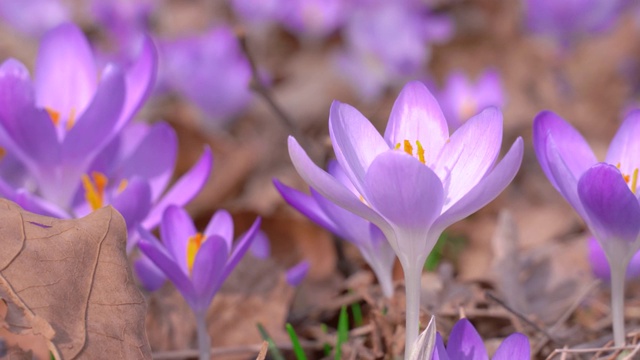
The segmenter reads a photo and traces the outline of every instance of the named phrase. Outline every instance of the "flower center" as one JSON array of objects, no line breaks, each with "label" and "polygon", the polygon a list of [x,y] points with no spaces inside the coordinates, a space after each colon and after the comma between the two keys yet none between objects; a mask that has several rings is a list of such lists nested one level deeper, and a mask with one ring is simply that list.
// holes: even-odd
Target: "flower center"
[{"label": "flower center", "polygon": [[460,111],[461,119],[462,121],[470,119],[473,116],[477,113],[477,103],[472,98],[468,97],[467,97],[465,98],[464,98],[461,105],[460,106]]},{"label": "flower center", "polygon": [[417,158],[422,164],[426,164],[425,159],[425,151],[423,147],[420,142],[421,141],[415,140],[416,147],[416,151],[414,155],[414,149],[409,140],[404,140],[403,143],[397,143],[393,149],[399,150],[401,149],[408,154]]},{"label": "flower center", "polygon": [[189,238],[187,246],[187,264],[189,272],[191,273],[195,260],[195,258],[200,248],[206,239],[204,237],[202,233],[199,232]]},{"label": "flower center", "polygon": [[[637,167],[636,169],[634,169],[631,175],[627,174],[625,174],[621,172],[622,175],[624,180],[630,188],[633,194],[637,193],[636,192],[639,170]],[[620,171],[621,165],[622,164],[618,163],[617,162],[616,166]]]},{"label": "flower center", "polygon": [[[49,107],[45,107],[45,109],[49,115],[51,119],[51,120],[56,127],[60,124],[61,118],[61,113]],[[73,126],[75,123],[75,109],[72,109],[67,120],[65,125],[66,129],[66,130],[70,130]]]},{"label": "flower center", "polygon": [[[86,200],[94,211],[104,206],[105,200],[105,192],[108,182],[107,176],[100,172],[94,171],[90,176],[86,174],[82,175],[82,184],[85,190],[85,198]],[[128,180],[123,179],[118,186],[117,191],[118,194],[125,190],[128,184]]]}]

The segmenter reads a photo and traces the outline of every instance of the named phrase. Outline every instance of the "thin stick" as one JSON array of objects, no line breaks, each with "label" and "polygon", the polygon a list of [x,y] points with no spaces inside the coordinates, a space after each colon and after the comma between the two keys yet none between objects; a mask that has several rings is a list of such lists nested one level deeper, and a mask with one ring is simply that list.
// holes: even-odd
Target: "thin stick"
[{"label": "thin stick", "polygon": [[260,351],[256,359],[257,360],[265,360],[267,354],[268,348],[268,343],[267,341],[263,341]]},{"label": "thin stick", "polygon": [[[262,350],[262,344],[251,344],[251,345],[228,347],[217,347],[211,349],[211,356],[214,358],[225,355],[252,354],[255,354]],[[154,360],[174,360],[188,358],[195,358],[199,356],[199,351],[194,349],[187,349],[183,350],[158,352],[151,355]],[[300,341],[303,348],[316,350],[322,348],[322,344],[315,342],[306,341],[301,339]],[[292,350],[292,346],[291,343],[277,343],[276,346],[280,349]]]}]

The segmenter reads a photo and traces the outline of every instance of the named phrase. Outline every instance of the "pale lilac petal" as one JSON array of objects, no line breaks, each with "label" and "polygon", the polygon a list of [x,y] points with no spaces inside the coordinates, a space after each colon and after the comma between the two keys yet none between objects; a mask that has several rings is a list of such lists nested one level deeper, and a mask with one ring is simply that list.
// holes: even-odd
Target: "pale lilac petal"
[{"label": "pale lilac petal", "polygon": [[479,183],[457,202],[446,208],[442,215],[436,221],[433,227],[443,230],[450,225],[459,220],[475,212],[487,204],[500,194],[508,185],[512,181],[519,169],[523,158],[524,146],[522,138],[518,138],[504,157],[487,176],[484,177]]},{"label": "pale lilac petal", "polygon": [[[594,276],[605,282],[609,282],[611,279],[611,273],[609,263],[603,248],[597,240],[592,236],[587,240],[588,256],[589,262]],[[640,277],[640,251],[635,253],[628,266],[626,274],[626,279],[628,280]]]},{"label": "pale lilac petal", "polygon": [[80,115],[75,124],[67,133],[64,139],[62,151],[62,155],[67,162],[78,163],[84,162],[88,164],[99,151],[116,135],[114,128],[122,107],[126,91],[123,73],[116,67],[108,67],[104,72],[102,78],[93,98],[85,111]]},{"label": "pale lilac petal", "polygon": [[166,282],[167,278],[165,274],[147,257],[142,253],[141,256],[134,262],[133,269],[142,286],[148,291],[152,292],[158,290]]},{"label": "pale lilac petal", "polygon": [[436,332],[436,341],[435,348],[433,354],[432,360],[449,360],[449,356],[445,348],[443,340],[440,334]]},{"label": "pale lilac petal", "polygon": [[145,179],[151,187],[151,195],[152,199],[158,199],[171,178],[175,164],[177,152],[177,137],[172,127],[165,123],[159,123],[152,126],[138,145],[133,152],[124,159],[119,177],[126,179],[136,176]]},{"label": "pale lilac petal", "polygon": [[450,141],[443,148],[436,166],[435,170],[442,180],[447,198],[446,204],[454,203],[461,198],[481,180],[493,165],[499,153],[502,140],[502,113],[494,107],[486,109],[463,124],[451,137]]},{"label": "pale lilac petal", "polygon": [[325,213],[313,197],[309,195],[287,186],[274,179],[273,182],[276,188],[287,203],[315,223],[328,230],[333,233],[338,233],[339,230],[329,217]]},{"label": "pale lilac petal", "polygon": [[311,191],[314,203],[318,205],[320,210],[328,219],[331,226],[329,227],[321,225],[336,235],[358,246],[363,242],[368,241],[369,235],[369,222],[361,217],[347,210],[340,207],[324,197],[312,188]]},{"label": "pale lilac petal", "polygon": [[146,216],[150,210],[151,206],[151,191],[148,183],[138,178],[135,178],[128,182],[127,187],[112,200],[111,204],[123,217],[127,225],[127,229],[130,230],[134,229]]},{"label": "pale lilac petal", "polygon": [[152,229],[159,223],[165,209],[170,205],[174,204],[179,206],[183,206],[195,197],[200,191],[206,182],[210,174],[213,161],[213,158],[209,147],[205,147],[203,154],[195,165],[174,184],[171,188],[153,208],[148,216],[142,224],[145,228]]},{"label": "pale lilac petal", "polygon": [[520,333],[513,333],[503,341],[492,358],[492,360],[530,360],[530,346],[528,338],[524,335]]},{"label": "pale lilac petal", "polygon": [[226,264],[224,272],[222,281],[228,277],[231,272],[235,267],[244,255],[251,245],[251,244],[254,239],[262,220],[258,217],[254,222],[250,229],[243,235],[241,237],[234,248]]},{"label": "pale lilac petal", "polygon": [[229,250],[226,243],[226,240],[216,235],[207,238],[197,252],[193,266],[191,277],[197,298],[198,308],[193,309],[196,311],[206,310],[225,279],[223,276]]},{"label": "pale lilac petal", "polygon": [[294,287],[298,286],[305,278],[310,268],[310,264],[308,260],[303,260],[286,271],[286,280],[288,284]]},{"label": "pale lilac petal", "polygon": [[271,248],[269,239],[263,231],[260,230],[254,235],[254,239],[251,245],[249,250],[253,256],[259,259],[263,260],[269,258],[271,252]]},{"label": "pale lilac petal", "polygon": [[425,159],[427,164],[432,164],[448,138],[449,133],[446,121],[438,103],[423,83],[415,80],[405,85],[394,103],[384,136],[389,147],[394,147],[405,140],[409,140],[414,146],[417,139],[425,149]]},{"label": "pale lilac petal", "polygon": [[189,238],[197,234],[197,231],[193,223],[191,218],[183,208],[173,205],[167,208],[164,212],[160,228],[160,234],[168,251],[185,274],[189,273],[187,262],[187,250]]},{"label": "pale lilac petal", "polygon": [[377,213],[366,205],[347,188],[330,175],[316,165],[312,161],[294,138],[290,136],[288,140],[289,152],[292,162],[297,171],[306,182],[319,193],[337,205],[354,213],[374,223],[387,232],[393,231],[389,223]]},{"label": "pale lilac petal", "polygon": [[71,23],[65,23],[46,33],[41,42],[35,66],[35,86],[38,106],[47,107],[60,112],[62,119],[67,119],[73,111],[77,115],[82,114],[94,95],[98,78],[95,62],[89,43],[80,29]]},{"label": "pale lilac petal", "polygon": [[228,251],[231,251],[234,234],[233,220],[229,212],[225,210],[217,210],[214,214],[210,220],[204,232],[205,237],[216,235],[222,237],[226,242]]},{"label": "pale lilac petal", "polygon": [[34,102],[34,93],[28,71],[23,64],[13,59],[7,59],[0,67],[0,144],[10,153],[17,157],[32,172],[36,174],[41,172],[43,166],[50,168],[59,163],[60,159],[60,149],[55,128],[49,116],[45,111],[36,109]]},{"label": "pale lilac petal", "polygon": [[410,229],[429,229],[434,220],[440,215],[444,197],[442,183],[436,174],[429,168],[411,156],[399,151],[391,150],[380,155],[373,161],[366,174],[365,183],[368,190],[368,195],[367,199],[373,208],[391,222],[400,227]]},{"label": "pale lilac petal", "polygon": [[547,144],[551,135],[556,142],[555,148],[558,154],[565,164],[568,171],[577,179],[592,165],[596,163],[597,159],[588,144],[579,132],[564,120],[554,113],[549,111],[543,111],[534,118],[533,133],[533,144],[535,152],[541,167],[549,180],[557,190],[561,187],[557,182],[562,181],[553,175],[551,169],[550,161],[552,161],[548,153],[549,146]]},{"label": "pale lilac petal", "polygon": [[620,164],[620,169],[623,174],[632,175],[634,171],[640,167],[640,110],[636,110],[629,113],[626,117],[624,121],[620,126],[616,134],[612,140],[606,158],[606,162],[615,165]]},{"label": "pale lilac petal", "polygon": [[389,147],[383,138],[372,124],[357,110],[349,105],[334,101],[330,109],[329,130],[336,158],[351,181],[361,194],[364,193],[363,186],[365,174],[369,166],[375,157],[382,152],[389,150]]},{"label": "pale lilac petal", "polygon": [[463,318],[456,323],[451,331],[447,346],[447,351],[449,358],[459,360],[488,360],[487,352],[483,342],[480,336],[469,320]]},{"label": "pale lilac petal", "polygon": [[579,177],[574,176],[561,154],[555,141],[555,136],[549,135],[545,145],[546,145],[547,149],[543,155],[547,156],[546,167],[547,165],[549,173],[547,176],[551,182],[565,199],[582,218],[586,219],[585,211],[581,202],[578,196],[578,181]]},{"label": "pale lilac petal", "polygon": [[149,94],[155,83],[157,71],[157,61],[158,57],[156,48],[150,37],[144,36],[140,52],[134,63],[127,69],[125,76],[127,94],[121,115],[115,129],[121,129],[131,118],[142,105]]},{"label": "pale lilac petal", "polygon": [[139,241],[138,246],[141,251],[146,256],[158,267],[175,286],[192,308],[197,304],[195,290],[191,281],[188,277],[170,255],[162,246],[162,244],[144,229],[139,228],[138,230],[142,237]]},{"label": "pale lilac petal", "polygon": [[638,200],[628,187],[618,169],[610,164],[600,163],[588,169],[578,182],[578,195],[588,217],[586,221],[596,236],[602,242],[613,242],[620,241],[630,243],[636,242],[640,228],[640,207]]},{"label": "pale lilac petal", "polygon": [[14,202],[24,209],[31,212],[38,214],[62,219],[71,218],[70,214],[63,209],[52,203],[35,195],[31,192],[23,188],[20,188],[15,191],[12,196],[7,196],[3,194],[1,195]]}]

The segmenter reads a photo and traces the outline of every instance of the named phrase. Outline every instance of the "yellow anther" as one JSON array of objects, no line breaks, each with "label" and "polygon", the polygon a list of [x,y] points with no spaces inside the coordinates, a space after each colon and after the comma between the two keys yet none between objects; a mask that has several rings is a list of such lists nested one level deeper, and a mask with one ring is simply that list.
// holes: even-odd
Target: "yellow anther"
[{"label": "yellow anther", "polygon": [[103,174],[99,172],[91,172],[91,178],[86,174],[82,175],[82,183],[85,190],[85,198],[93,210],[96,210],[102,207],[104,203],[104,195],[105,191],[108,181],[107,177]]},{"label": "yellow anther", "polygon": [[421,141],[416,140],[417,150],[417,154],[418,158],[421,163],[426,164],[425,159],[425,151],[423,147],[420,142]]},{"label": "yellow anther", "polygon": [[66,123],[66,129],[67,131],[71,129],[75,124],[75,109],[72,108],[68,119]]},{"label": "yellow anther", "polygon": [[118,186],[117,191],[118,193],[122,193],[126,188],[128,186],[128,182],[127,179],[122,179]]},{"label": "yellow anther", "polygon": [[630,186],[631,190],[635,195],[636,191],[637,183],[639,170],[637,167],[635,170],[634,168],[633,174],[631,180],[631,184]]},{"label": "yellow anther", "polygon": [[394,148],[395,150],[399,150],[401,145],[400,143],[397,143]]},{"label": "yellow anther", "polygon": [[409,140],[404,140],[404,150],[407,154],[412,155],[413,155],[413,148]]},{"label": "yellow anther", "polygon": [[202,233],[199,232],[189,238],[187,246],[187,265],[189,272],[191,272],[195,261],[196,256],[205,239]]},{"label": "yellow anther", "polygon": [[59,112],[52,109],[53,108],[45,107],[45,109],[49,115],[54,125],[56,126],[59,124],[60,120],[60,114]]},{"label": "yellow anther", "polygon": [[470,118],[475,115],[478,111],[478,107],[477,104],[474,99],[470,98],[465,98],[462,103],[460,107],[460,113],[462,120],[466,120]]}]

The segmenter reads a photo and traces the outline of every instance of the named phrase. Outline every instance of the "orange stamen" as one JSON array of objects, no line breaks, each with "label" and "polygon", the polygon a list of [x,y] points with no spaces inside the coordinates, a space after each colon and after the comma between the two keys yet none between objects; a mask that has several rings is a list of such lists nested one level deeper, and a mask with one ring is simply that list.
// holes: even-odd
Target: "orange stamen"
[{"label": "orange stamen", "polygon": [[54,125],[56,126],[59,124],[60,120],[60,114],[59,112],[52,109],[53,108],[45,107],[45,109],[49,115]]},{"label": "orange stamen", "polygon": [[187,246],[187,265],[190,273],[191,272],[195,261],[196,256],[205,239],[202,233],[199,232],[189,238]]},{"label": "orange stamen", "polygon": [[85,190],[85,198],[93,210],[96,210],[102,207],[104,203],[104,195],[108,179],[105,175],[99,172],[91,172],[91,178],[86,174],[82,175],[81,181],[83,186]]}]

